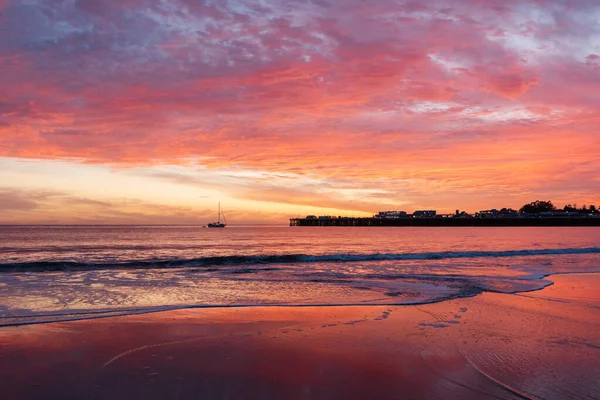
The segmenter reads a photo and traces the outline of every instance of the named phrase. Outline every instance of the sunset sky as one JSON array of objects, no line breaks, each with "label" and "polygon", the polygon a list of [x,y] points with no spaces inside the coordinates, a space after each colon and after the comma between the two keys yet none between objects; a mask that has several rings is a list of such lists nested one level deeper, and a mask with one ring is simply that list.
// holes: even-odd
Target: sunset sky
[{"label": "sunset sky", "polygon": [[537,198],[557,203],[600,204],[600,2],[596,0],[435,0],[431,1],[353,0],[213,0],[0,0],[0,223],[207,223],[215,219],[219,200],[230,223],[287,223],[287,218],[310,214],[367,216],[382,210],[436,209],[440,212],[469,211],[507,206],[516,208]]}]

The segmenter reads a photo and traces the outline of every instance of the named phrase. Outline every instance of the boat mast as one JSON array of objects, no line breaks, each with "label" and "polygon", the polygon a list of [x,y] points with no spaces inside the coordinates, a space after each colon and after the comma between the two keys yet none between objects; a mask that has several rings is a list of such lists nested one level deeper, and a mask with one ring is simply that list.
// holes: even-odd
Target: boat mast
[{"label": "boat mast", "polygon": [[220,214],[221,216],[220,207],[220,201],[218,204],[218,222],[220,225]]}]

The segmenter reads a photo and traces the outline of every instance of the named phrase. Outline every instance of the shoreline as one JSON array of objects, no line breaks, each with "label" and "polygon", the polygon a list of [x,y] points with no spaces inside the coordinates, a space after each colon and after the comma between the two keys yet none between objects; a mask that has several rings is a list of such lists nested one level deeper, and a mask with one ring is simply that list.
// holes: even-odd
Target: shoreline
[{"label": "shoreline", "polygon": [[335,307],[245,307],[186,309],[107,318],[0,328],[0,375],[5,377],[3,387],[8,399],[58,397],[93,398],[127,398],[135,395],[147,398],[372,398],[533,398],[596,397],[600,396],[600,382],[592,378],[600,375],[600,273],[555,274],[554,284],[540,290],[510,294],[484,292],[477,296],[427,304],[393,306],[379,305]]},{"label": "shoreline", "polygon": [[[83,321],[110,318],[117,318],[131,316],[152,314],[185,310],[239,309],[250,308],[323,308],[331,307],[335,308],[346,307],[350,308],[357,307],[410,307],[442,303],[459,299],[466,299],[479,296],[485,293],[492,293],[510,295],[517,295],[524,293],[538,292],[556,284],[551,280],[547,280],[547,284],[541,287],[510,292],[502,292],[490,290],[481,290],[475,293],[411,303],[336,303],[323,303],[305,304],[301,303],[283,304],[274,303],[270,304],[208,304],[161,306],[155,308],[125,309],[112,309],[83,311],[34,315],[13,317],[9,316],[0,317],[0,320],[14,318],[38,318],[58,316],[73,316],[73,318],[35,321],[27,321],[4,324],[0,322],[0,328],[11,327]],[[555,272],[540,276],[538,280],[545,280],[551,276],[574,275],[600,275],[600,271],[591,271],[589,272]],[[81,315],[88,315],[84,317],[76,317]]]}]

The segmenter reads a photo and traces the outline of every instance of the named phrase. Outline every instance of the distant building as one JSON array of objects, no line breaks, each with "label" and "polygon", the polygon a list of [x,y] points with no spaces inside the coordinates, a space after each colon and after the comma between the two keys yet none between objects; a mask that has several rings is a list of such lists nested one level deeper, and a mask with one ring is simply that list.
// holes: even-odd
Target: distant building
[{"label": "distant building", "polygon": [[436,210],[418,210],[413,213],[413,217],[418,218],[431,218],[436,216],[437,212]]},{"label": "distant building", "polygon": [[321,220],[328,220],[333,218],[330,216],[319,216],[318,219]]},{"label": "distant building", "polygon": [[407,217],[407,213],[404,211],[380,211],[375,217],[375,218],[384,219],[394,219],[403,218]]},{"label": "distant building", "polygon": [[539,213],[539,216],[544,217],[575,217],[584,216],[584,215],[576,211],[570,211],[557,210],[553,211],[543,212]]},{"label": "distant building", "polygon": [[484,210],[480,211],[475,214],[476,217],[485,218],[501,218],[514,217],[518,216],[518,211],[511,209],[503,208],[500,210],[494,209],[488,210]]},{"label": "distant building", "polygon": [[482,210],[476,213],[475,215],[476,217],[487,218],[494,218],[500,216],[499,211],[496,209],[493,209],[489,210]]},{"label": "distant building", "polygon": [[472,218],[473,216],[465,211],[461,211],[460,213],[454,215],[454,218]]},{"label": "distant building", "polygon": [[305,218],[308,220],[316,220],[317,218],[317,217],[313,215],[309,215]]}]

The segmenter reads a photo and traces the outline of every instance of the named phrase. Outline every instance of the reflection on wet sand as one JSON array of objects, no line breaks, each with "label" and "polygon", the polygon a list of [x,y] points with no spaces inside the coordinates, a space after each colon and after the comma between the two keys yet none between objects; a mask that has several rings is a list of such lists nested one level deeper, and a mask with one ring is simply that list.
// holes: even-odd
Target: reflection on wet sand
[{"label": "reflection on wet sand", "polygon": [[4,328],[0,330],[0,368],[4,398],[116,398],[438,398],[442,399],[517,398],[600,398],[600,290],[600,274],[553,276],[554,285],[541,291],[516,295],[485,293],[475,297],[419,306],[325,307],[284,308],[273,307],[185,310],[105,319]]}]

